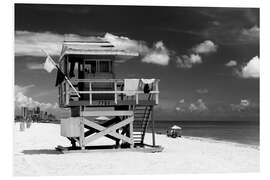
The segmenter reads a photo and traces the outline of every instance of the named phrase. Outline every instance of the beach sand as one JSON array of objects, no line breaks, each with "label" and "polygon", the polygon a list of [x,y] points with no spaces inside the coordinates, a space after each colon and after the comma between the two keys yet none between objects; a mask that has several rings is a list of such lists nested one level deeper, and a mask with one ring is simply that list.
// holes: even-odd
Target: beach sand
[{"label": "beach sand", "polygon": [[[20,131],[19,123],[15,123],[14,128],[14,156],[13,163],[15,176],[29,176],[52,175],[91,175],[100,174],[104,175],[113,174],[157,174],[180,173],[220,173],[224,172],[228,173],[237,172],[259,172],[259,149],[245,145],[199,138],[184,137],[175,139],[169,138],[164,135],[156,135],[156,144],[164,147],[163,152],[156,153],[152,153],[125,151],[97,151],[86,153],[76,153],[60,154],[53,149],[58,145],[65,146],[70,146],[69,141],[65,138],[60,136],[60,125],[52,124],[33,123],[32,126],[24,131]],[[94,145],[101,144],[113,144],[112,141],[106,138],[100,138],[94,142]],[[146,142],[151,143],[151,134],[146,134]]]}]

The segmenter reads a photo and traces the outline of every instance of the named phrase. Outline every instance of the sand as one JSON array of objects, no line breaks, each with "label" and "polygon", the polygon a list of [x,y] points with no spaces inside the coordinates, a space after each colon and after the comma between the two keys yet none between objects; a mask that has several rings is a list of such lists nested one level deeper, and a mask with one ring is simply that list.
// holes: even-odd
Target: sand
[{"label": "sand", "polygon": [[[15,176],[30,176],[53,175],[93,175],[100,174],[104,175],[113,174],[157,174],[180,173],[216,173],[247,172],[259,172],[259,149],[249,146],[232,143],[199,138],[184,137],[175,139],[169,138],[164,135],[156,135],[156,143],[164,147],[163,152],[157,153],[134,152],[128,151],[98,151],[86,153],[78,153],[60,154],[53,149],[58,145],[65,146],[70,146],[69,141],[65,138],[60,136],[60,125],[50,124],[35,123],[28,129],[21,131],[18,122],[14,126],[14,156],[13,163]],[[96,144],[112,144],[112,141],[106,138],[100,138],[93,143]],[[146,134],[146,142],[150,142],[151,134]]]}]

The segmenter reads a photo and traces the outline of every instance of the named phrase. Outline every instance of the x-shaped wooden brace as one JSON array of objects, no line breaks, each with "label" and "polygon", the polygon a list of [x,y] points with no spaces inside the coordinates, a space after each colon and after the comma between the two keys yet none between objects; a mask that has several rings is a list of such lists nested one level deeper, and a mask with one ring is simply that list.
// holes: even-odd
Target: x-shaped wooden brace
[{"label": "x-shaped wooden brace", "polygon": [[133,139],[126,136],[120,134],[116,132],[116,130],[134,121],[134,116],[131,116],[126,119],[120,122],[109,127],[105,127],[98,124],[92,121],[90,121],[84,118],[84,124],[85,124],[99,131],[101,131],[100,132],[90,136],[91,137],[86,138],[85,142],[86,144],[99,138],[108,134],[120,140],[122,140],[129,143],[129,144],[133,144]]}]

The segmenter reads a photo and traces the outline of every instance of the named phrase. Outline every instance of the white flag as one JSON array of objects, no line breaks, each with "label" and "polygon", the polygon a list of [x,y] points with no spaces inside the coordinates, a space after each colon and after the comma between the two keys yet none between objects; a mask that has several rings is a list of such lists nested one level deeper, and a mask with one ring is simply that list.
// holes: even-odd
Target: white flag
[{"label": "white flag", "polygon": [[52,70],[56,68],[54,64],[53,65],[52,61],[48,55],[47,57],[43,67],[46,71],[50,73]]}]

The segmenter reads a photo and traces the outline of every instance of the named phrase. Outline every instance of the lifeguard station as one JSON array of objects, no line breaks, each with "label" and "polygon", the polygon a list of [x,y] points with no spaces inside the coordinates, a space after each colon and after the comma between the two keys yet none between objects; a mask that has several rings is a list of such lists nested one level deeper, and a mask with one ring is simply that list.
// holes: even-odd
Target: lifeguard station
[{"label": "lifeguard station", "polygon": [[[102,137],[106,137],[112,139],[115,143],[111,147],[118,149],[151,149],[152,152],[161,151],[160,146],[156,146],[155,141],[154,119],[153,118],[154,108],[159,102],[159,96],[158,79],[116,79],[116,75],[114,69],[114,64],[116,60],[122,60],[138,56],[139,53],[116,49],[111,43],[105,41],[89,42],[64,41],[62,46],[62,50],[59,62],[59,67],[70,80],[71,84],[66,81],[64,81],[58,85],[59,91],[59,105],[63,108],[70,108],[71,112],[71,117],[67,119],[61,119],[61,135],[69,139],[72,146],[65,150],[84,150],[91,149],[91,142]],[[151,145],[145,143],[145,137],[149,124],[151,125],[152,137]]]}]

